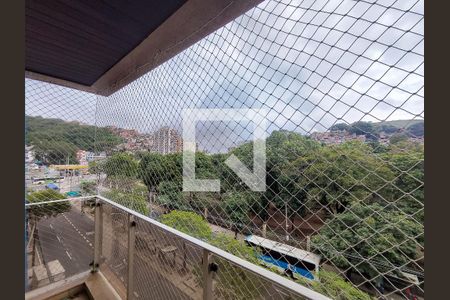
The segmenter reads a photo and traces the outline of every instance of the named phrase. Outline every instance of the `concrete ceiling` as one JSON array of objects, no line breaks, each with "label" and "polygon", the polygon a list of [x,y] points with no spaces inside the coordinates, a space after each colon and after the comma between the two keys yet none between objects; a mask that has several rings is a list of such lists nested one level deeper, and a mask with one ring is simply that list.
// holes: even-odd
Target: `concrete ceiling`
[{"label": "concrete ceiling", "polygon": [[262,0],[242,0],[238,1],[224,0],[141,0],[131,1],[111,0],[107,1],[93,0],[50,0],[44,1],[26,0],[26,77],[53,83],[106,96],[111,94],[149,71],[258,4]]}]

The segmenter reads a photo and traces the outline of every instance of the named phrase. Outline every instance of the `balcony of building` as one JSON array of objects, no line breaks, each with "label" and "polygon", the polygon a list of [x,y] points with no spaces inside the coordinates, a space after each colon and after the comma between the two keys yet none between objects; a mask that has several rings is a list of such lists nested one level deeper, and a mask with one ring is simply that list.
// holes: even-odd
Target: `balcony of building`
[{"label": "balcony of building", "polygon": [[[26,299],[372,299],[420,299],[424,297],[424,187],[423,0],[350,1],[244,0],[99,1],[27,0],[26,5],[26,63],[25,76],[26,144],[25,155],[26,179]],[[193,164],[200,179],[220,181],[220,187],[209,192],[184,189],[184,153],[198,152]],[[255,143],[265,142],[266,164],[261,175],[254,171]],[[228,163],[237,156],[252,173],[240,177]],[[266,184],[263,190],[251,190],[251,178]],[[219,120],[202,119],[209,108]],[[190,136],[182,126],[190,122],[195,133]],[[258,110],[259,122],[246,122]],[[177,215],[177,222],[166,218]],[[190,222],[180,222],[186,215]]]}]

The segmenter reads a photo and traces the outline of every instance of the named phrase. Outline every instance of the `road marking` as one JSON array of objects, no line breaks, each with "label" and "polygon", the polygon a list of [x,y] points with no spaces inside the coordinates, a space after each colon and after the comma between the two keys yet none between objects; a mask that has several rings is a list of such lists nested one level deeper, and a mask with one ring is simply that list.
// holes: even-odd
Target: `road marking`
[{"label": "road marking", "polygon": [[51,223],[50,225],[49,225],[51,229],[54,229]]},{"label": "road marking", "polygon": [[56,236],[57,238],[60,243],[61,243],[61,240],[59,236],[57,234]]},{"label": "road marking", "polygon": [[68,252],[67,250],[65,251],[70,260],[72,260],[72,258]]},{"label": "road marking", "polygon": [[[93,248],[92,242],[91,244],[89,241],[81,232],[66,216],[64,216],[65,218],[77,232],[86,242],[87,244],[88,242],[89,246]],[[89,232],[92,234],[95,232]],[[86,234],[88,234],[87,232]]]}]

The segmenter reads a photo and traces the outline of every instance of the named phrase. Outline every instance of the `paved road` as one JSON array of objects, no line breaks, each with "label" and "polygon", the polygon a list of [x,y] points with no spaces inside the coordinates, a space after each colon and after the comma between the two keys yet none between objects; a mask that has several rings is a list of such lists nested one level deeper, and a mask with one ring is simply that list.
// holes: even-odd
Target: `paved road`
[{"label": "paved road", "polygon": [[[65,276],[68,277],[90,269],[89,265],[93,259],[94,229],[94,222],[84,214],[82,214],[77,206],[73,205],[70,211],[58,215],[47,219],[40,220],[38,224],[38,232],[41,248],[41,255],[44,264],[54,260],[59,260],[65,271]],[[139,299],[190,299],[176,287],[179,283],[173,282],[169,279],[162,276],[160,272],[156,271],[154,267],[162,267],[141,259],[137,254],[135,257],[135,291]],[[113,255],[106,262],[111,269],[116,273],[119,278],[126,282],[127,267],[127,248],[124,246],[127,242],[126,236],[117,234],[110,237],[112,239]],[[178,277],[175,272],[172,277]],[[122,239],[119,243],[118,239]]]},{"label": "paved road", "polygon": [[44,264],[54,260],[59,260],[65,271],[65,276],[68,277],[90,269],[89,265],[93,258],[94,222],[87,217],[76,208],[72,206],[71,210],[67,212],[59,214],[54,217],[43,219],[38,222],[38,233],[41,249],[41,254]]}]

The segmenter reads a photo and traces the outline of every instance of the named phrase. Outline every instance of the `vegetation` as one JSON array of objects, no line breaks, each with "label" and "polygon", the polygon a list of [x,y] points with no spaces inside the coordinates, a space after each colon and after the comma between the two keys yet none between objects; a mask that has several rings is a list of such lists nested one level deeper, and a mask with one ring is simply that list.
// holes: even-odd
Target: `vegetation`
[{"label": "vegetation", "polygon": [[36,158],[46,164],[56,164],[77,163],[75,153],[80,149],[90,151],[109,151],[122,142],[121,138],[105,128],[101,128],[89,125],[82,125],[76,122],[67,122],[59,119],[43,118],[41,117],[25,116],[26,133],[25,140],[27,145],[33,145],[36,153]]},{"label": "vegetation", "polygon": [[316,291],[333,299],[344,300],[352,300],[356,299],[361,300],[369,300],[374,299],[364,292],[358,289],[345,280],[337,274],[329,271],[321,270],[318,277],[318,281],[313,281],[305,279],[299,279],[298,281],[302,284]]},{"label": "vegetation", "polygon": [[[162,218],[162,222],[167,225],[198,238],[206,240],[211,244],[221,249],[255,264],[260,264],[258,257],[258,252],[252,247],[247,246],[243,241],[235,239],[225,234],[219,234],[213,235],[207,222],[200,216],[191,212],[173,211]],[[257,276],[220,258],[214,260],[218,264],[220,272],[220,280],[218,280],[216,288],[220,291],[221,296],[226,299],[258,299],[264,289],[264,282]],[[313,281],[306,279],[298,279],[300,283],[334,299],[348,300],[359,299],[371,299],[369,295],[356,288],[337,274],[326,271],[320,271],[318,281]],[[199,270],[195,270],[198,276],[198,280],[201,284],[202,279]],[[273,269],[274,272],[279,272],[278,269]]]},{"label": "vegetation", "polygon": [[[208,155],[204,153],[196,153],[196,178],[219,178],[221,182],[221,193],[192,193],[182,192],[182,154],[141,153],[135,157],[122,154],[111,157],[109,164],[138,170],[131,172],[121,172],[120,176],[131,178],[130,183],[141,179],[148,191],[156,195],[156,202],[173,211],[163,220],[184,232],[196,236],[198,223],[207,225],[206,221],[194,212],[206,215],[206,208],[220,212],[220,217],[237,233],[250,223],[250,216],[254,214],[262,220],[267,220],[270,207],[285,212],[289,218],[311,214],[324,213],[327,221],[318,234],[312,237],[312,245],[317,252],[330,259],[334,265],[360,273],[369,278],[399,266],[407,266],[408,262],[417,260],[423,247],[423,224],[424,188],[423,145],[403,139],[382,148],[376,140],[369,143],[353,141],[337,145],[323,145],[307,137],[288,131],[274,131],[266,140],[267,161],[266,174],[267,192],[254,193],[226,166],[225,161],[232,153],[252,169],[252,143],[245,143],[225,154]],[[365,127],[364,131],[377,133],[380,128],[391,131],[395,123],[373,124]],[[220,238],[212,239],[205,225],[200,237],[219,244]],[[229,249],[233,243],[228,241],[221,243],[221,248]],[[236,254],[246,252],[235,244]],[[117,173],[109,173],[108,178],[112,180]],[[140,199],[132,200],[144,204],[145,198]],[[349,290],[349,296],[355,291]]]},{"label": "vegetation", "polygon": [[94,181],[82,181],[80,184],[80,190],[83,196],[86,196],[96,194],[96,182]]},{"label": "vegetation", "polygon": [[[47,217],[54,216],[58,214],[70,210],[70,204],[66,201],[61,202],[47,203],[44,205],[36,205],[30,206],[27,210],[31,217],[35,220],[37,220],[43,217]],[[46,190],[37,191],[29,193],[26,197],[27,203],[36,203],[49,201],[54,200],[66,199],[66,196],[51,189],[44,189]]]},{"label": "vegetation", "polygon": [[207,240],[211,238],[212,232],[210,227],[206,220],[199,215],[195,213],[186,211],[179,211],[175,210],[171,212],[162,216],[161,218],[161,222],[180,231],[200,239]]},{"label": "vegetation", "polygon": [[249,213],[251,209],[253,202],[256,202],[257,200],[254,194],[249,192],[231,192],[224,195],[222,205],[222,209],[227,217],[228,220],[233,224],[232,228],[235,232],[235,236],[236,238],[238,233],[250,222]]},{"label": "vegetation", "polygon": [[304,193],[302,200],[306,207],[313,210],[325,209],[328,213],[335,214],[343,212],[350,204],[360,201],[370,202],[388,197],[392,191],[387,184],[394,178],[394,174],[385,162],[373,154],[371,148],[366,144],[354,141],[342,144],[323,147],[307,156],[301,157],[294,161],[283,172],[288,179],[292,181],[290,188],[291,193],[298,195]]},{"label": "vegetation", "polygon": [[330,257],[335,266],[345,269],[358,267],[354,270],[362,273],[369,279],[376,278],[379,274],[393,270],[398,266],[402,266],[415,259],[418,247],[423,244],[423,226],[401,213],[384,209],[380,204],[363,205],[356,204],[345,212],[338,215],[327,223],[318,235],[314,236],[312,240],[315,249],[326,257]]},{"label": "vegetation", "polygon": [[424,120],[397,120],[395,121],[371,122],[359,121],[351,124],[339,123],[335,124],[329,128],[329,131],[346,131],[352,134],[361,135],[365,135],[367,139],[372,140],[376,140],[381,132],[391,135],[396,133],[406,137],[410,136],[413,137],[424,137]]},{"label": "vegetation", "polygon": [[138,163],[131,154],[123,153],[115,153],[103,164],[102,169],[105,174],[110,177],[113,176],[124,177],[128,177],[133,178],[137,176],[138,172]]},{"label": "vegetation", "polygon": [[118,203],[119,204],[136,211],[144,215],[148,215],[149,211],[148,206],[148,202],[144,194],[142,194],[139,190],[133,189],[131,191],[127,191],[119,189],[112,189],[104,194],[104,196]]}]

